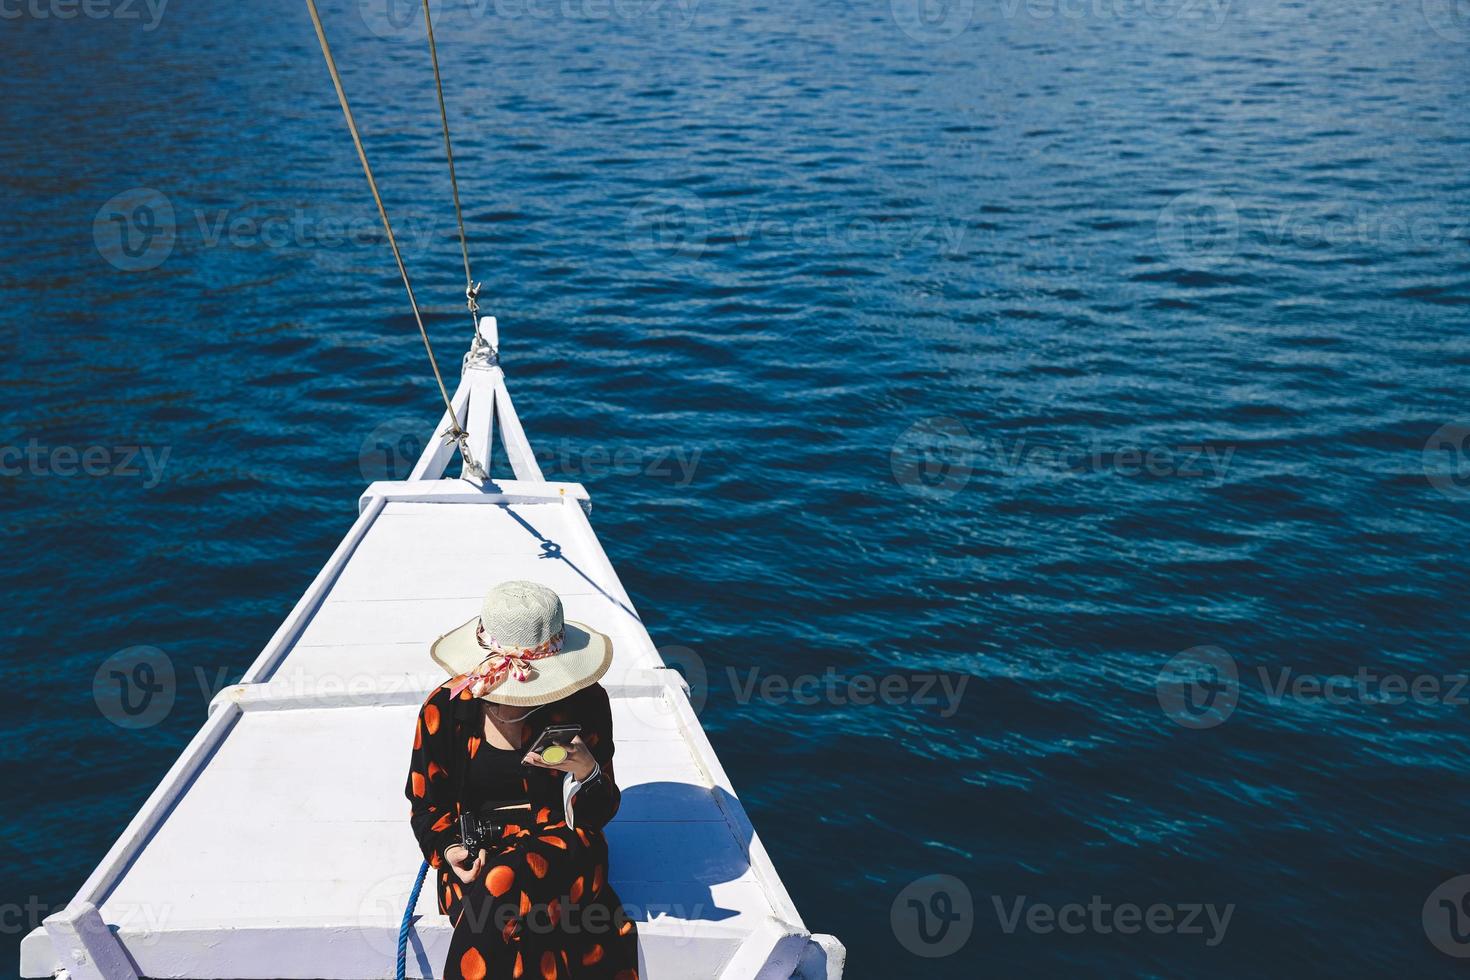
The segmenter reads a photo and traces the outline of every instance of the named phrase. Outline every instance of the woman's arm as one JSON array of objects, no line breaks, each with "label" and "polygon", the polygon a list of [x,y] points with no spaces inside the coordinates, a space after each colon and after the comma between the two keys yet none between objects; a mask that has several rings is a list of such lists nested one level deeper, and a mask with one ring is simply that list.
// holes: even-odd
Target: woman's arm
[{"label": "woman's arm", "polygon": [[404,792],[410,803],[410,822],[421,851],[433,867],[442,866],[444,850],[459,841],[458,812],[448,768],[451,751],[450,699],[447,688],[440,686],[432,692],[421,707],[416,723],[410,767]]},{"label": "woman's arm", "polygon": [[563,772],[562,785],[563,809],[568,825],[574,829],[599,830],[617,813],[621,794],[616,784],[613,767],[614,746],[609,698],[604,688],[598,683],[572,696],[576,703],[567,705],[567,717],[581,725],[583,732],[574,740],[571,753],[565,761],[554,766],[546,764],[538,755],[530,754],[526,757],[530,764]]}]

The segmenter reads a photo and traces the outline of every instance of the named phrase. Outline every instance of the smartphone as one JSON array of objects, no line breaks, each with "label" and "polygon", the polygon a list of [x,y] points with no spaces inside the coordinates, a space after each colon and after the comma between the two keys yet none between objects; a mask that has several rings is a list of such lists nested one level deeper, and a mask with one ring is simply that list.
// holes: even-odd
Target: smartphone
[{"label": "smartphone", "polygon": [[[566,748],[581,731],[581,725],[553,725],[546,728],[527,751],[539,754],[548,764],[558,764],[566,758]],[[549,758],[548,750],[552,750]]]}]

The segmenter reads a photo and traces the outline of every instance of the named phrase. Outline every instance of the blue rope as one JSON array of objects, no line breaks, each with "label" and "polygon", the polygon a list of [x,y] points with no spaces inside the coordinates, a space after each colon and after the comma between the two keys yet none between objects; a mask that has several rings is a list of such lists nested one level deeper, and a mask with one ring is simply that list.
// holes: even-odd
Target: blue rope
[{"label": "blue rope", "polygon": [[421,863],[417,878],[406,906],[399,933],[397,948],[396,980],[405,980],[406,966],[406,946],[413,915],[430,863],[426,860]]}]

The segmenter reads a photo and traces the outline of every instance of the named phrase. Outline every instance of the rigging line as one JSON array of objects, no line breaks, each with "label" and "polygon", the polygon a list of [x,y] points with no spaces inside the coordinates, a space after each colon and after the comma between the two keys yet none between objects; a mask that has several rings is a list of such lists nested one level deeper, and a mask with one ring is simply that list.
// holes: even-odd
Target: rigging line
[{"label": "rigging line", "polygon": [[430,0],[422,0],[439,109],[440,113],[455,212],[466,279],[466,297],[472,320],[473,344],[477,349],[482,343],[478,328],[478,315],[479,309],[477,301],[479,286],[473,279],[457,179],[457,175],[443,89],[435,35],[430,9]]},{"label": "rigging line", "polygon": [[383,224],[438,386],[450,420],[450,426],[443,434],[446,440],[458,443],[465,469],[480,480],[486,478],[485,472],[470,454],[467,432],[460,424],[450,396],[445,385],[387,212],[367,156],[334,58],[329,45],[315,0],[306,0],[314,28],[360,161],[363,168]]}]

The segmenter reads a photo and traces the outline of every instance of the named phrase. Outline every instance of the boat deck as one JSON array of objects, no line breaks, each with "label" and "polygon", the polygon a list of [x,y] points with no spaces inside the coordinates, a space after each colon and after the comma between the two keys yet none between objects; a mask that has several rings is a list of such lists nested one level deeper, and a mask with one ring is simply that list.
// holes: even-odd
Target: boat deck
[{"label": "boat deck", "polygon": [[[241,682],[216,696],[206,723],[67,909],[22,943],[22,975],[84,977],[391,978],[399,923],[421,858],[408,826],[403,788],[417,707],[444,675],[426,656],[431,639],[475,615],[488,585],[516,577],[544,582],[562,595],[568,618],[597,625],[614,640],[614,661],[603,682],[612,699],[622,809],[608,828],[611,880],[640,929],[644,978],[837,977],[843,963],[840,943],[807,933],[690,706],[681,676],[665,667],[586,518],[582,487],[534,479],[485,483],[421,477],[448,462],[440,449],[407,481],[372,484],[362,498],[360,515],[336,552]],[[488,457],[491,421],[498,418],[518,475],[531,467],[498,368],[468,370],[455,404],[466,409]],[[409,943],[408,976],[431,978],[443,963],[452,930],[435,906],[431,881],[421,894]]]}]

